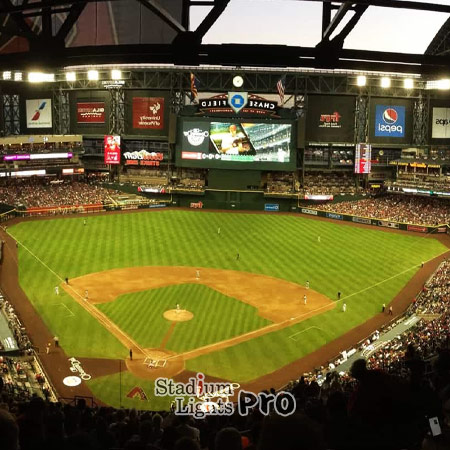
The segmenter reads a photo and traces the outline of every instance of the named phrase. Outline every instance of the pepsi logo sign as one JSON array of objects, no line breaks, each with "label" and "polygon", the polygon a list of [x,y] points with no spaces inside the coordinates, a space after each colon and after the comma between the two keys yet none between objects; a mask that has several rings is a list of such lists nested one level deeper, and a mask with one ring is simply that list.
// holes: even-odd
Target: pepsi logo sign
[{"label": "pepsi logo sign", "polygon": [[376,105],[375,122],[375,136],[380,137],[401,138],[405,137],[405,118],[406,108],[403,106],[396,106]]},{"label": "pepsi logo sign", "polygon": [[392,108],[388,108],[384,111],[383,115],[383,119],[385,123],[390,124],[394,124],[397,122],[398,118],[398,114],[396,110]]}]

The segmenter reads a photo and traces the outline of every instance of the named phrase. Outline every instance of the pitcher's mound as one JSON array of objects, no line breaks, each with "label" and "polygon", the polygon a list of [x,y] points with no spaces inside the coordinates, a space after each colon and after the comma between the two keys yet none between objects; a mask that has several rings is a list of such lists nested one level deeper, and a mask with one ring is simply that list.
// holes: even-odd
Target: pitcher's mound
[{"label": "pitcher's mound", "polygon": [[175,322],[182,322],[191,320],[194,316],[192,312],[185,310],[181,310],[174,309],[163,312],[163,317],[167,320]]}]

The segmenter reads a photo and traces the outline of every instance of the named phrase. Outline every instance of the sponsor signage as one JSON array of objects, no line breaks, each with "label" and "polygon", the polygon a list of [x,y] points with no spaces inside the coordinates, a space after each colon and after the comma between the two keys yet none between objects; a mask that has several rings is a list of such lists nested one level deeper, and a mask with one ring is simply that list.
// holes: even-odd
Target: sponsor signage
[{"label": "sponsor signage", "polygon": [[447,229],[447,227],[439,227],[437,230],[438,233],[446,233]]},{"label": "sponsor signage", "polygon": [[64,175],[79,174],[83,174],[84,172],[84,168],[69,168],[65,169],[62,169],[62,174]]},{"label": "sponsor signage", "polygon": [[332,96],[310,95],[308,98],[308,107],[306,121],[307,125],[306,130],[306,137],[308,141],[323,142],[353,142],[354,136],[354,122],[355,98],[346,96]]},{"label": "sponsor signage", "polygon": [[341,121],[342,117],[340,113],[336,111],[331,114],[322,114],[320,115],[319,124],[319,128],[340,128],[342,127],[342,123]]},{"label": "sponsor signage", "polygon": [[73,157],[73,152],[68,152],[64,153],[34,154],[26,154],[6,155],[3,157],[4,161],[10,161],[31,160],[37,160],[56,159],[60,159],[67,158],[69,159]]},{"label": "sponsor signage", "polygon": [[371,219],[367,218],[356,217],[352,217],[352,221],[356,223],[366,224],[371,225]]},{"label": "sponsor signage", "polygon": [[427,227],[421,226],[411,225],[407,225],[407,231],[409,231],[425,233],[428,231]]},{"label": "sponsor signage", "polygon": [[371,160],[372,150],[370,144],[357,144],[355,154],[355,174],[369,174],[371,171]]},{"label": "sponsor signage", "polygon": [[279,204],[269,204],[267,202],[264,206],[264,210],[267,211],[279,211]]},{"label": "sponsor signage", "polygon": [[440,107],[433,107],[432,111],[432,139],[450,139],[450,108]]},{"label": "sponsor signage", "polygon": [[105,135],[104,140],[104,160],[105,164],[120,164],[120,136]]},{"label": "sponsor signage", "polygon": [[199,201],[200,202],[191,202],[190,204],[190,208],[197,209],[202,209],[203,207],[203,202]]},{"label": "sponsor signage", "polygon": [[233,113],[267,115],[275,115],[278,107],[277,102],[268,100],[262,97],[244,92],[230,92],[227,94],[222,94],[206,99],[200,99],[198,107],[200,113]]},{"label": "sponsor signage", "polygon": [[142,151],[126,152],[123,155],[126,161],[126,165],[131,165],[152,166],[159,166],[161,161],[164,159],[164,154],[160,152],[149,152],[145,150],[140,150]]},{"label": "sponsor signage", "polygon": [[399,228],[399,224],[394,222],[382,221],[378,221],[378,226],[384,227],[397,229]]},{"label": "sponsor signage", "polygon": [[26,112],[27,128],[52,128],[52,106],[51,99],[34,99],[32,100],[26,100]]},{"label": "sponsor signage", "polygon": [[318,211],[316,210],[309,209],[303,208],[301,210],[302,213],[316,216],[318,215]]},{"label": "sponsor signage", "polygon": [[132,102],[132,121],[134,129],[155,129],[160,130],[164,128],[164,97],[133,97]]},{"label": "sponsor signage", "polygon": [[339,220],[343,220],[343,215],[335,213],[330,212],[326,212],[326,217],[329,218]]},{"label": "sponsor signage", "polygon": [[91,375],[86,373],[82,367],[80,361],[73,357],[68,359],[71,364],[70,368],[69,368],[72,373],[77,373],[80,378],[85,381],[87,381],[91,379]]},{"label": "sponsor signage", "polygon": [[375,116],[375,137],[405,138],[405,128],[406,106],[376,105]]},{"label": "sponsor signage", "polygon": [[105,102],[77,102],[77,124],[101,124],[105,123]]},{"label": "sponsor signage", "polygon": [[137,192],[152,193],[166,193],[166,189],[164,187],[160,188],[150,187],[143,187],[139,186],[137,190],[139,191]]},{"label": "sponsor signage", "polygon": [[229,92],[228,95],[228,103],[236,114],[238,113],[247,105],[248,101],[248,93],[246,92]]},{"label": "sponsor signage", "polygon": [[305,201],[306,200],[325,201],[333,200],[334,196],[332,195],[314,195],[308,194],[304,196]]}]

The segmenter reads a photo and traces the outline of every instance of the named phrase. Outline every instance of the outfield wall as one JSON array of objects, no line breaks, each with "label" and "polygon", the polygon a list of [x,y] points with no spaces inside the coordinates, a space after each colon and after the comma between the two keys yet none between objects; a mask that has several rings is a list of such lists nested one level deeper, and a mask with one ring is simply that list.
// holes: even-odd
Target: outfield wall
[{"label": "outfield wall", "polygon": [[302,214],[319,217],[322,217],[341,221],[357,223],[393,229],[423,233],[447,233],[449,229],[449,225],[443,224],[435,227],[413,224],[370,218],[350,215],[327,211],[318,210],[313,208],[299,207],[298,212]]}]

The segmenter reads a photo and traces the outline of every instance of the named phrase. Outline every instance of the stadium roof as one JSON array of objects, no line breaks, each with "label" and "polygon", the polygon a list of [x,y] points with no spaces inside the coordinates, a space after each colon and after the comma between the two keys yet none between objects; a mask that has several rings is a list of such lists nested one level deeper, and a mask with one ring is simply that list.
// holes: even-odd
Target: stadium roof
[{"label": "stadium roof", "polygon": [[[270,67],[307,67],[328,69],[367,70],[429,74],[443,74],[450,71],[450,56],[448,52],[450,5],[442,0],[415,1],[405,0],[363,0],[343,1],[321,0],[279,0],[275,2],[236,0],[48,0],[24,1],[0,0],[0,62],[4,68],[56,67],[87,64],[151,63],[185,65],[216,65]],[[423,40],[410,54],[404,50],[407,42],[419,34]],[[264,8],[274,11],[270,23],[265,22],[260,12]],[[425,54],[424,49],[432,41]]]}]

